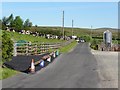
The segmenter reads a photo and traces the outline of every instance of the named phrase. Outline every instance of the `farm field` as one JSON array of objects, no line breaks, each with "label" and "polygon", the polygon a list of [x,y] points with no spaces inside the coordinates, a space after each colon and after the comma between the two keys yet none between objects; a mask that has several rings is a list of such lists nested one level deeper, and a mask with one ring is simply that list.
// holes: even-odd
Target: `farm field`
[{"label": "farm field", "polygon": [[44,42],[51,43],[61,42],[65,42],[65,40],[49,39],[48,39],[41,37],[37,37],[30,35],[26,35],[20,34],[16,32],[12,33],[14,32],[1,31],[4,32],[5,32],[9,34],[10,38],[14,40],[14,41],[23,40],[34,42],[39,42],[40,43]]},{"label": "farm field", "polygon": [[[93,36],[98,36],[102,37],[104,31],[109,30],[114,34],[112,35],[118,37],[118,30],[117,29],[109,28],[98,28],[94,29],[86,28],[80,28],[74,27],[73,30],[73,34],[79,36],[86,35],[90,35],[92,33]],[[49,30],[54,31],[56,30],[57,31],[61,31],[62,33],[62,28],[60,27],[47,27],[49,26],[44,27],[40,26],[42,27],[34,27],[30,28],[34,30],[35,29],[38,31],[42,31],[46,30],[51,31]],[[71,36],[72,35],[71,30],[72,32],[72,28],[70,27],[65,27],[64,30],[65,30],[65,34],[68,36]],[[91,32],[91,30],[92,30],[92,31]]]}]

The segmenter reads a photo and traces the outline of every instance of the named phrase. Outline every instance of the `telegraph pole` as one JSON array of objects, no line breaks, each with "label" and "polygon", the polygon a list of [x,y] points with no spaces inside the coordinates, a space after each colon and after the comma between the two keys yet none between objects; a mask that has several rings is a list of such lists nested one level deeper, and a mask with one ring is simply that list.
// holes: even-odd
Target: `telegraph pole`
[{"label": "telegraph pole", "polygon": [[92,25],[91,27],[91,35],[90,35],[92,39]]},{"label": "telegraph pole", "polygon": [[73,35],[73,23],[74,21],[72,19],[72,37]]},{"label": "telegraph pole", "polygon": [[63,22],[62,25],[63,34],[63,38],[64,40],[64,35],[65,37],[64,32],[64,12],[63,10],[63,14],[62,21]]}]

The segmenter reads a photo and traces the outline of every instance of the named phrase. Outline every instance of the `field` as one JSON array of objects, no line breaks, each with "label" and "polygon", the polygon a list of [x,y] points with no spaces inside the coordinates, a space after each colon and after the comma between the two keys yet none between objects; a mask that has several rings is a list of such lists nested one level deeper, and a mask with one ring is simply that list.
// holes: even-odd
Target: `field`
[{"label": "field", "polygon": [[[116,44],[119,42],[120,44],[120,38],[118,36],[119,33],[117,29],[113,28],[98,28],[94,29],[86,28],[75,28],[77,27],[73,28],[73,35],[75,35],[79,37],[83,36],[87,36],[85,35],[89,36],[94,37],[92,38],[100,41],[103,41],[103,32],[107,30],[111,31],[112,33],[113,43],[117,43]],[[42,32],[40,31],[48,31],[46,30],[51,31],[57,31],[61,32],[61,36],[63,31],[62,28],[63,27],[51,27],[45,26],[47,27],[38,26],[40,27],[33,27],[30,29],[35,30]],[[65,34],[65,35],[70,36],[72,35],[72,28],[70,27],[66,27],[64,28]]]},{"label": "field", "polygon": [[24,40],[34,42],[40,42],[38,43],[46,42],[51,43],[62,42],[66,42],[64,40],[52,39],[48,39],[41,37],[37,37],[30,35],[26,35],[20,34],[16,32],[12,33],[14,32],[1,31],[4,32],[8,33],[12,40],[16,41],[20,40]]},{"label": "field", "polygon": [[[91,35],[95,37],[99,37],[97,36],[102,37],[103,36],[103,32],[107,30],[110,30],[112,32],[113,36],[114,37],[118,38],[118,30],[117,29],[107,28],[99,28],[95,29],[85,28],[79,28],[75,27],[74,29],[73,27],[73,34],[78,36],[87,35]],[[62,28],[60,27],[49,27],[45,26],[47,27],[36,27],[38,28],[34,27],[30,28],[34,30],[35,29],[38,31],[42,31],[47,30],[56,31],[54,30],[59,31],[62,33]],[[65,32],[65,35],[70,36],[72,35],[72,28],[70,27],[66,27],[64,28]]]}]

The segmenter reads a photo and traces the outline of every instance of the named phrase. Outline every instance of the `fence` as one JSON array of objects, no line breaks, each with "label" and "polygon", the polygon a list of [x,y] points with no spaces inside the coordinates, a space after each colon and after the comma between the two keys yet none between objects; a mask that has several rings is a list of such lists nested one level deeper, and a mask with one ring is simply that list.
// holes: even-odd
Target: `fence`
[{"label": "fence", "polygon": [[70,41],[66,41],[65,43],[14,43],[14,56],[21,55],[37,55],[49,52],[51,49],[57,49],[66,45],[70,44],[73,40],[68,40]]}]

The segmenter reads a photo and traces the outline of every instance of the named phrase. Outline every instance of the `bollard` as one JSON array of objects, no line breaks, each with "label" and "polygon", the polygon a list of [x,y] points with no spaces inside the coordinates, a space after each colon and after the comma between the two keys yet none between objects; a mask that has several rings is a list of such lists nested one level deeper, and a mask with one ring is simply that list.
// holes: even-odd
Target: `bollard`
[{"label": "bollard", "polygon": [[35,68],[34,63],[34,59],[32,59],[31,66],[31,73],[35,73]]}]

